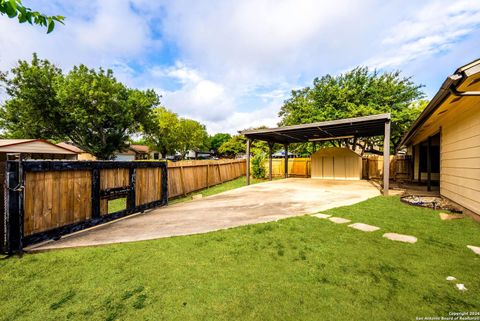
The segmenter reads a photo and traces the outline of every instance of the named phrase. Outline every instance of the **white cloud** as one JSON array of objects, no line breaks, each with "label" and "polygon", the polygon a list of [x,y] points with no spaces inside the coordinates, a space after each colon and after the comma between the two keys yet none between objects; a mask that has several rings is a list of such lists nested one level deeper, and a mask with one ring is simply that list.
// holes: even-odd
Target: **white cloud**
[{"label": "white cloud", "polygon": [[461,1],[438,1],[429,3],[423,7],[411,17],[404,20],[391,28],[387,37],[383,39],[380,54],[368,60],[365,64],[379,68],[392,67],[399,67],[415,60],[421,59],[430,58],[436,54],[449,50],[461,39],[471,34],[480,24],[480,2],[475,0],[465,0]]},{"label": "white cloud", "polygon": [[[233,133],[243,128],[277,124],[277,112],[291,89],[309,85],[313,78],[327,73],[335,74],[348,68],[362,64],[383,68],[400,68],[419,75],[432,74],[442,78],[457,66],[459,57],[468,60],[477,47],[471,37],[479,30],[480,2],[473,0],[446,1],[442,0],[414,1],[394,0],[386,2],[379,0],[337,0],[333,2],[310,0],[224,0],[196,1],[104,0],[78,1],[24,0],[27,6],[52,14],[64,14],[67,18],[65,26],[58,26],[54,33],[48,35],[39,27],[20,25],[16,21],[0,17],[0,70],[10,69],[18,59],[30,59],[32,52],[37,52],[68,71],[73,65],[84,63],[91,67],[113,68],[117,78],[132,87],[157,88],[165,105],[182,116],[191,117],[207,124],[209,132],[222,131]],[[425,62],[438,62],[436,71],[424,70]],[[428,77],[423,76],[421,81],[432,82]]]},{"label": "white cloud", "polygon": [[[93,67],[103,66],[105,68],[124,65],[126,61],[134,57],[141,57],[146,50],[153,48],[158,49],[161,44],[151,39],[148,21],[131,11],[129,0],[104,0],[100,1],[85,1],[82,6],[76,1],[71,3],[67,10],[72,14],[65,19],[65,25],[58,24],[53,33],[46,35],[44,28],[19,23],[14,19],[7,19],[3,15],[0,20],[0,49],[0,69],[9,69],[19,59],[30,59],[33,52],[37,52],[42,58],[47,58],[63,68],[68,69],[77,64],[83,63]],[[60,13],[52,7],[56,7],[47,1],[39,1],[28,5],[38,9],[43,3],[47,12]],[[67,4],[57,3],[60,8]]]},{"label": "white cloud", "polygon": [[228,95],[224,87],[220,84],[202,77],[197,70],[189,68],[183,64],[178,63],[173,67],[169,67],[165,69],[157,67],[151,72],[155,77],[166,78],[174,81],[178,81],[181,85],[180,89],[170,91],[161,89],[157,90],[162,94],[162,102],[168,107],[182,116],[190,117],[204,121],[219,121],[226,118],[230,114],[234,112],[233,100]]}]

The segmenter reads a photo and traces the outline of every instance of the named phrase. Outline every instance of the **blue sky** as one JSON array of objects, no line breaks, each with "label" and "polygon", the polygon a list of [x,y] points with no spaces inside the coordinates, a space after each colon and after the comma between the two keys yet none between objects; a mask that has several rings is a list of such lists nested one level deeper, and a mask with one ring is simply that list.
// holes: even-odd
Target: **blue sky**
[{"label": "blue sky", "polygon": [[391,71],[399,69],[407,76],[413,76],[414,81],[425,86],[424,90],[428,97],[432,97],[445,78],[461,65],[480,57],[480,0],[440,1],[376,1],[372,0],[356,1],[279,0],[205,1],[94,0],[82,1],[23,0],[26,5],[49,14],[60,14],[66,16],[65,24],[47,36],[41,28],[21,25],[4,17],[0,18],[0,70],[8,70],[20,59],[30,59],[32,51],[50,60],[66,71],[78,64],[113,69],[117,78],[132,87],[154,89],[160,94],[164,105],[182,116],[193,118],[205,124],[210,133],[221,132],[233,133],[242,129],[261,125],[274,126],[278,121],[277,115],[282,103],[289,95],[290,90],[311,84],[313,78],[327,74],[338,74],[360,65]]}]

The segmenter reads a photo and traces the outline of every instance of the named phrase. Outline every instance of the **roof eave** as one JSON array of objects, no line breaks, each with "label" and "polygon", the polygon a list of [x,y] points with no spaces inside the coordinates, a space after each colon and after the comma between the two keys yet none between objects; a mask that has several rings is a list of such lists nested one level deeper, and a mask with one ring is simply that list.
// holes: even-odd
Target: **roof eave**
[{"label": "roof eave", "polygon": [[472,75],[480,72],[480,59],[478,59],[457,69],[454,74],[446,78],[439,90],[412,125],[402,139],[398,147],[400,149],[410,144],[417,131],[450,95],[452,86],[457,87],[468,77]]}]

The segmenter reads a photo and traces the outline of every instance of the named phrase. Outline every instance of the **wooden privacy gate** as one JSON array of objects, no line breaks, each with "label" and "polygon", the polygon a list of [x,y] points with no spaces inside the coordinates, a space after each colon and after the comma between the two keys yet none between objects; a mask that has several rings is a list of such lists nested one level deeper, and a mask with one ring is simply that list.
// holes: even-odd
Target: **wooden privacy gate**
[{"label": "wooden privacy gate", "polygon": [[[4,251],[10,253],[22,252],[23,246],[55,238],[127,215],[167,204],[168,196],[168,183],[167,164],[163,162],[61,161],[8,161],[6,173],[5,232],[0,244]],[[108,213],[108,201],[117,198],[126,198],[126,208],[113,213]]]}]

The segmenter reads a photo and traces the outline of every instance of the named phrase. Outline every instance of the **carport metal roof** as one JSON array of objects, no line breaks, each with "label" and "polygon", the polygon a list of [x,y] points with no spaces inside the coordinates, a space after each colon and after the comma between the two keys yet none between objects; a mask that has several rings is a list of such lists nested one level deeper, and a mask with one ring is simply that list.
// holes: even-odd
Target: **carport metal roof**
[{"label": "carport metal roof", "polygon": [[254,139],[284,144],[335,139],[351,137],[360,137],[383,136],[385,132],[385,123],[390,121],[391,115],[388,113],[361,117],[343,119],[306,124],[274,128],[251,130],[247,130],[240,133],[250,139]]}]

